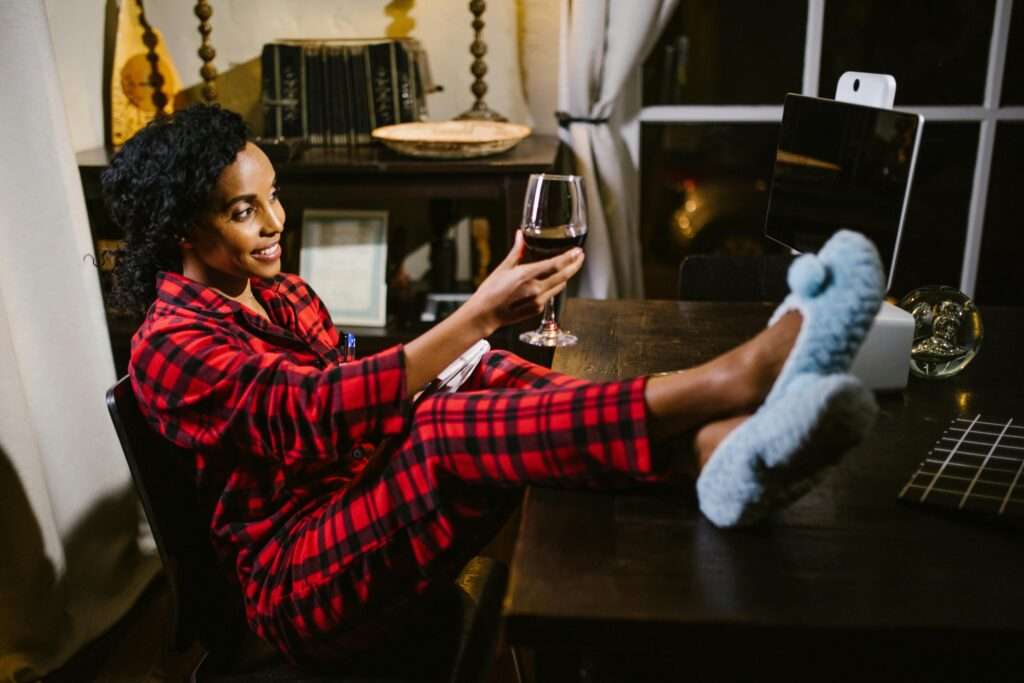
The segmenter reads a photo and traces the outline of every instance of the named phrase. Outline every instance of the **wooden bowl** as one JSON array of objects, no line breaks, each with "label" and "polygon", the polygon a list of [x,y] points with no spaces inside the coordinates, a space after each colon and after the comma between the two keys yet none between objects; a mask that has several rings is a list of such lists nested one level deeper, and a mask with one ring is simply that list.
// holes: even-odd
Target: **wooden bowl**
[{"label": "wooden bowl", "polygon": [[519,124],[485,121],[461,120],[438,122],[413,122],[381,127],[372,131],[372,137],[396,152],[415,157],[449,159],[462,159],[492,155],[507,151],[531,133],[530,128]]}]

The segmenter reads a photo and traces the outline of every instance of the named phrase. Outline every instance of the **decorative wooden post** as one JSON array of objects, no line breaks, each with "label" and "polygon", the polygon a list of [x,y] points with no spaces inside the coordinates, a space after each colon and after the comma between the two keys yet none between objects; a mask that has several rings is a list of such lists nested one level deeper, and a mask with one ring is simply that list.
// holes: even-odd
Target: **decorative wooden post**
[{"label": "decorative wooden post", "polygon": [[146,58],[150,66],[150,73],[147,80],[152,89],[151,100],[156,111],[156,117],[165,116],[168,97],[162,90],[165,80],[159,69],[158,63],[160,59],[156,51],[156,47],[159,42],[158,37],[146,19],[143,0],[138,0],[139,21],[143,29],[142,41],[146,48]]},{"label": "decorative wooden post", "polygon": [[472,27],[474,31],[474,40],[470,47],[470,51],[474,58],[470,69],[475,78],[471,88],[476,100],[470,109],[455,118],[463,120],[468,119],[474,120],[507,121],[507,118],[489,108],[483,100],[488,88],[483,78],[487,72],[487,66],[483,58],[487,51],[486,43],[480,38],[485,25],[482,16],[486,8],[486,0],[471,0],[468,7],[474,16]]},{"label": "decorative wooden post", "polygon": [[150,24],[146,16],[142,0],[121,0],[111,69],[110,92],[110,142],[115,147],[121,145],[154,118],[166,115],[173,109],[175,97],[181,89],[180,79],[167,51],[165,42],[159,30]]},{"label": "decorative wooden post", "polygon": [[197,0],[194,12],[200,21],[199,32],[202,38],[202,43],[197,53],[204,63],[199,71],[204,83],[201,91],[203,100],[209,103],[216,101],[218,96],[215,82],[218,74],[212,62],[217,53],[208,39],[212,30],[209,20],[213,13],[213,9],[206,0]]}]

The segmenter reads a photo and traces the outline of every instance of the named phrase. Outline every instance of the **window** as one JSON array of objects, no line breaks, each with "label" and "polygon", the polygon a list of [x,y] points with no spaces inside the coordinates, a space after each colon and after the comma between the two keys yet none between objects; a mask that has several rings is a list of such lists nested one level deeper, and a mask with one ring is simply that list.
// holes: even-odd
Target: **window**
[{"label": "window", "polygon": [[843,72],[850,70],[893,74],[897,82],[896,105],[980,105],[984,94],[987,57],[991,34],[995,1],[923,3],[906,0],[828,0],[825,5],[819,90],[823,97],[832,97],[838,79]]},{"label": "window", "polygon": [[841,72],[852,70],[892,73],[897,81],[896,107],[923,114],[926,121],[891,294],[897,298],[926,283],[954,285],[985,303],[1024,303],[1024,279],[1003,290],[994,284],[1011,269],[1010,245],[1015,241],[1011,203],[1022,180],[1019,161],[1024,145],[1024,8],[1007,0],[923,4],[909,0],[811,0],[756,4],[732,0],[716,3],[682,0],[644,66],[641,123],[633,148],[639,151],[642,193],[641,216],[647,297],[675,297],[675,272],[682,257],[695,251],[743,253],[772,247],[762,235],[768,184],[785,92],[831,97]]},{"label": "window", "polygon": [[1024,149],[1024,121],[1012,122],[999,122],[997,130],[991,172],[977,288],[977,297],[980,302],[996,305],[1021,305],[1024,288],[1024,271],[1021,267],[1022,249],[1020,207],[1020,197],[1024,182],[1024,173],[1021,162],[1021,154]]},{"label": "window", "polygon": [[805,2],[771,3],[752,3],[746,0],[724,0],[717,2],[702,0],[682,0],[658,42],[644,71],[644,105],[709,104],[781,104],[786,93],[800,91],[804,47],[801,41],[780,41],[777,36],[786,34],[786,26],[802,26],[806,24],[807,8]]}]

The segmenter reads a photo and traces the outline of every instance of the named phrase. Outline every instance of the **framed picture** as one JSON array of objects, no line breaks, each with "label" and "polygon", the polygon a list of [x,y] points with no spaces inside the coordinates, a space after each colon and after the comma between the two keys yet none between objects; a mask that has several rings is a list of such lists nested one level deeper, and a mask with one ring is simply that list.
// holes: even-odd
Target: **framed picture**
[{"label": "framed picture", "polygon": [[385,326],[386,319],[387,211],[330,210],[305,210],[303,214],[299,273],[313,288],[324,302],[336,325]]}]

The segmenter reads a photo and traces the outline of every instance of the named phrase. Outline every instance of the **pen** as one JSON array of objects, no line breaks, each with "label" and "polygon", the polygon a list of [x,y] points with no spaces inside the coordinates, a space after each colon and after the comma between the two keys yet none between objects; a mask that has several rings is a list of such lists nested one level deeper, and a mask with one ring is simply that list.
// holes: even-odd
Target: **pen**
[{"label": "pen", "polygon": [[350,361],[355,360],[356,338],[354,334],[345,332],[343,336],[344,352],[343,350],[344,361]]}]

